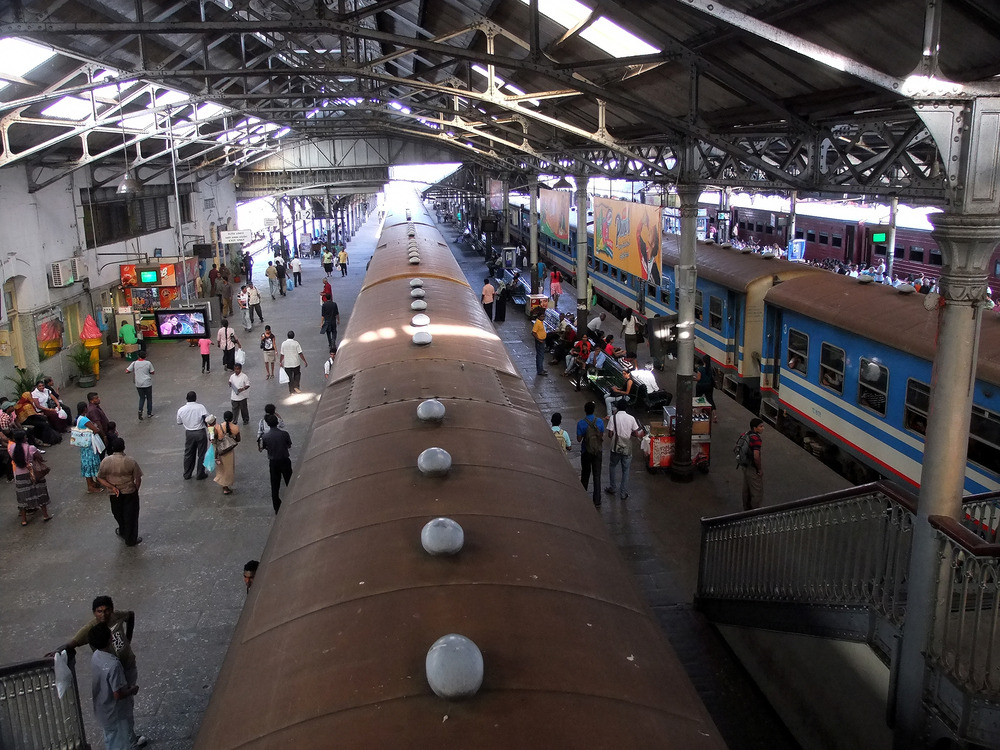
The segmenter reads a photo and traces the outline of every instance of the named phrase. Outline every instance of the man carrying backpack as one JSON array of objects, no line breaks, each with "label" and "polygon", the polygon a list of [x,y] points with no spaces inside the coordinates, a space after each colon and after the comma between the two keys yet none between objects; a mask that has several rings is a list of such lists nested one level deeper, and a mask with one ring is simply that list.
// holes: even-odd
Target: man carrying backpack
[{"label": "man carrying backpack", "polygon": [[595,416],[595,404],[592,400],[585,403],[585,417],[577,423],[577,439],[581,446],[581,481],[585,490],[588,486],[591,474],[593,472],[593,502],[596,508],[601,506],[601,472],[603,445],[604,421]]},{"label": "man carrying backpack", "polygon": [[748,432],[741,436],[738,442],[739,453],[738,458],[738,467],[743,469],[742,502],[744,511],[761,507],[763,495],[762,458],[761,460],[762,440],[761,436],[764,428],[763,420],[759,418],[753,418],[750,422],[750,428]]},{"label": "man carrying backpack", "polygon": [[609,464],[609,487],[604,488],[605,493],[613,495],[620,491],[616,486],[616,467],[621,466],[620,499],[624,502],[629,498],[629,474],[632,455],[632,436],[641,437],[644,432],[633,416],[629,414],[623,409],[615,408],[609,419],[607,428],[612,440]]}]

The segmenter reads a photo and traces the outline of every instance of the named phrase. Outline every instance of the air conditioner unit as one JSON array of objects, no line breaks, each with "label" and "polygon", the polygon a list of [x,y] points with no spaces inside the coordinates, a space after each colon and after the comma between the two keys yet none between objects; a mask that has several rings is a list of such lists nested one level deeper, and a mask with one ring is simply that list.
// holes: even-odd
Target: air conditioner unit
[{"label": "air conditioner unit", "polygon": [[87,267],[83,258],[75,257],[71,259],[71,272],[74,280],[79,281],[88,277]]},{"label": "air conditioner unit", "polygon": [[71,259],[67,259],[54,262],[50,265],[49,280],[49,284],[51,288],[61,288],[69,286],[73,284],[75,280]]}]

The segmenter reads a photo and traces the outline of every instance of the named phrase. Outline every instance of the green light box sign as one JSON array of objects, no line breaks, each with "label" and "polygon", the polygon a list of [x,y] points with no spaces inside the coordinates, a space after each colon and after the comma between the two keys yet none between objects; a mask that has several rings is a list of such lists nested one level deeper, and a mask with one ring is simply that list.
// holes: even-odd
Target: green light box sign
[{"label": "green light box sign", "polygon": [[884,232],[879,232],[877,233],[873,233],[872,238],[873,243],[885,243],[887,240],[887,234]]}]

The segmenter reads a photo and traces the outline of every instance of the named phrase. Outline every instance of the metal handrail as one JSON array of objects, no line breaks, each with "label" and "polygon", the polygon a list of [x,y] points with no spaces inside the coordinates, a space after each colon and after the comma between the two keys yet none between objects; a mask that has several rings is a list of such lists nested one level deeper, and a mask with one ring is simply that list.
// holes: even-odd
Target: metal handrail
[{"label": "metal handrail", "polygon": [[58,697],[53,658],[45,658],[36,660],[0,667],[0,749],[9,750],[88,750],[75,674],[71,660],[70,666],[73,676],[72,683],[62,698]]},{"label": "metal handrail", "polygon": [[703,527],[698,598],[844,606],[873,609],[898,624],[902,619],[915,499],[906,492],[886,483],[874,483],[778,506],[702,520]]}]

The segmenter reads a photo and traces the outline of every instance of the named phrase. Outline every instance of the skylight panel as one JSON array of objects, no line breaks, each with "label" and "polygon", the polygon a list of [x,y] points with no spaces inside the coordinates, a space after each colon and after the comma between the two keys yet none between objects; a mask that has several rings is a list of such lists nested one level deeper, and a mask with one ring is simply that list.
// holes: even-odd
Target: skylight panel
[{"label": "skylight panel", "polygon": [[76,97],[70,96],[66,96],[55,102],[41,112],[42,116],[77,121],[81,121],[86,119],[93,114],[92,106],[89,101]]},{"label": "skylight panel", "polygon": [[273,137],[277,139],[285,136],[290,132],[290,128],[284,127],[275,133]]},{"label": "skylight panel", "polygon": [[158,95],[155,100],[155,106],[164,106],[181,102],[185,102],[190,99],[190,95],[172,90],[167,90]]},{"label": "skylight panel", "polygon": [[[5,38],[0,40],[0,74],[21,77],[48,60],[56,54],[53,50],[16,38]],[[7,86],[10,82],[0,81],[0,88]]]},{"label": "skylight panel", "polygon": [[137,113],[128,115],[117,124],[121,127],[131,129],[150,130],[156,126],[156,117],[151,113]]},{"label": "skylight panel", "polygon": [[580,36],[606,52],[617,58],[648,54],[654,54],[661,51],[624,29],[605,17],[601,17],[582,32]]},{"label": "skylight panel", "polygon": [[[539,12],[567,29],[572,28],[589,18],[592,12],[590,8],[575,0],[538,0]],[[529,5],[529,0],[521,0],[525,5]]]},{"label": "skylight panel", "polygon": [[219,114],[224,113],[229,111],[229,109],[213,102],[207,102],[196,108],[196,115],[198,119],[203,121],[210,120]]}]

